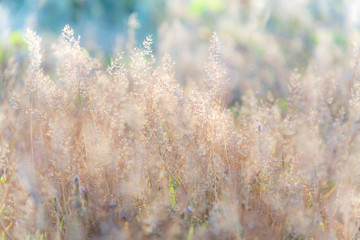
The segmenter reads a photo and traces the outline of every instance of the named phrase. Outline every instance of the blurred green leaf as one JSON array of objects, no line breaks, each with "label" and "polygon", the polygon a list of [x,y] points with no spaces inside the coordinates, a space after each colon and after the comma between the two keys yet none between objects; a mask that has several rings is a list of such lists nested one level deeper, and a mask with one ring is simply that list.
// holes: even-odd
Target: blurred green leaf
[{"label": "blurred green leaf", "polygon": [[20,32],[19,31],[15,31],[11,33],[10,38],[10,40],[9,38],[11,44],[17,48],[20,48],[26,46],[24,39],[24,35]]},{"label": "blurred green leaf", "polygon": [[1,45],[0,48],[0,63],[2,63],[6,62],[6,61],[9,57],[10,53],[9,55],[9,51],[6,51]]},{"label": "blurred green leaf", "polygon": [[338,46],[342,48],[346,48],[347,44],[347,39],[346,34],[341,30],[337,30],[339,31],[334,31],[333,36],[333,42]]},{"label": "blurred green leaf", "polygon": [[198,15],[202,14],[207,11],[216,12],[217,12],[223,9],[223,4],[221,0],[192,0],[190,6],[190,11]]},{"label": "blurred green leaf", "polygon": [[174,184],[172,180],[171,175],[169,175],[169,187],[170,195],[171,203],[171,207],[174,208],[176,203],[175,197]]},{"label": "blurred green leaf", "polygon": [[192,224],[189,230],[187,240],[192,240],[193,238],[194,227]]},{"label": "blurred green leaf", "polygon": [[280,99],[279,100],[279,106],[282,113],[286,113],[288,110],[288,105],[287,100],[286,98],[282,98]]}]

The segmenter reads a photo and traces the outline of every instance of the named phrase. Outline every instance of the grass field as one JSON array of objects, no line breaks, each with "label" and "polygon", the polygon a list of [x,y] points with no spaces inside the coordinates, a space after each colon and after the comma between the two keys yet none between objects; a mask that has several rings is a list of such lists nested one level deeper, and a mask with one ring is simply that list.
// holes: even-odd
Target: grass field
[{"label": "grass field", "polygon": [[[190,77],[185,83],[177,70],[176,60],[166,53],[154,53],[152,36],[147,37],[142,44],[136,44],[134,30],[130,24],[127,49],[112,58],[109,64],[104,63],[104,59],[95,57],[80,45],[80,39],[70,26],[65,26],[59,39],[53,42],[51,48],[45,47],[40,36],[29,29],[24,40],[18,34],[13,41],[26,49],[26,60],[19,55],[1,59],[0,112],[0,239],[259,239],[358,239],[360,223],[360,137],[360,84],[358,80],[360,52],[355,45],[353,51],[352,68],[341,62],[308,60],[306,67],[294,71],[284,79],[262,85],[243,82],[240,90],[234,90],[235,65],[247,62],[236,62],[228,67],[229,53],[216,33],[204,34],[208,51],[207,58],[201,60],[202,74],[189,73]],[[270,65],[272,53],[257,51]],[[242,76],[249,78],[262,71],[250,70]],[[183,58],[179,63],[182,70],[185,63]],[[340,56],[341,51],[335,49],[333,54]],[[275,76],[282,78],[286,72]]]}]

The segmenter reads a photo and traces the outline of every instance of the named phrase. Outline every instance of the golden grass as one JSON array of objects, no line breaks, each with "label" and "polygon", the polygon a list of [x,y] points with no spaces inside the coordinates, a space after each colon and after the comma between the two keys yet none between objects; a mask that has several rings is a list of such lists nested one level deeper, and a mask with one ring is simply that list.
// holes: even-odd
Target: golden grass
[{"label": "golden grass", "polygon": [[[270,239],[353,239],[358,237],[359,221],[359,134],[360,86],[355,80],[342,88],[324,77],[314,75],[310,70],[302,75],[296,72],[290,77],[288,99],[258,98],[251,88],[245,90],[241,105],[228,107],[227,99],[230,89],[226,67],[222,60],[221,45],[215,33],[210,40],[209,58],[205,64],[206,75],[191,89],[185,88],[176,81],[173,61],[168,54],[157,60],[151,49],[152,40],[149,36],[141,46],[114,58],[107,69],[86,53],[70,27],[66,26],[59,41],[52,49],[56,59],[56,68],[51,75],[42,69],[43,57],[40,37],[30,31],[27,36],[29,59],[26,72],[16,71],[10,78],[14,80],[20,76],[23,82],[14,83],[9,87],[7,97],[0,105],[0,158],[1,164],[0,193],[0,238],[7,239]],[[9,64],[8,68],[15,68],[15,64]]]}]

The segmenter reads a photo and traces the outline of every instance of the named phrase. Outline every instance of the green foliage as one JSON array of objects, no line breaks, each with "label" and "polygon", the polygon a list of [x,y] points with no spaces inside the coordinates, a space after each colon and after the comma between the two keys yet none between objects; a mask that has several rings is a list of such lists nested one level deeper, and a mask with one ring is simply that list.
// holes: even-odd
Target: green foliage
[{"label": "green foliage", "polygon": [[5,63],[9,58],[9,54],[10,56],[9,52],[8,52],[0,46],[0,63]]},{"label": "green foliage", "polygon": [[175,193],[174,187],[175,183],[172,179],[171,176],[171,175],[169,175],[169,188],[170,196],[171,204],[171,208],[174,209],[176,204]]},{"label": "green foliage", "polygon": [[282,113],[286,113],[288,110],[288,103],[286,98],[283,98],[279,99],[279,106]]},{"label": "green foliage", "polygon": [[26,44],[24,40],[25,37],[24,36],[22,33],[23,32],[15,31],[13,32],[12,32],[9,39],[11,44],[16,48],[18,49],[22,48],[26,46]]},{"label": "green foliage", "polygon": [[194,225],[192,224],[189,229],[188,233],[187,240],[193,240],[194,229]]},{"label": "green foliage", "polygon": [[220,0],[191,0],[190,5],[190,11],[195,14],[197,15],[201,15],[208,11],[212,12],[216,12],[221,11],[224,7],[223,2]]},{"label": "green foliage", "polygon": [[337,30],[339,31],[334,31],[333,34],[333,40],[336,45],[342,48],[347,48],[348,46],[347,47],[348,40],[346,35],[344,31],[342,30]]}]

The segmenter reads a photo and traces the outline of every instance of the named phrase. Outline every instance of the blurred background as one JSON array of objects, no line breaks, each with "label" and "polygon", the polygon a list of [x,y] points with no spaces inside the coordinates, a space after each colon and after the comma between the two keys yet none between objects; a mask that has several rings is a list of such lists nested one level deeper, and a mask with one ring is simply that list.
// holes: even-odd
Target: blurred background
[{"label": "blurred background", "polygon": [[[269,94],[280,98],[286,94],[289,75],[295,70],[304,75],[310,68],[322,73],[337,72],[346,79],[350,74],[354,46],[359,40],[359,22],[360,2],[355,0],[291,0],[155,0],[149,1],[139,0],[0,0],[0,61],[3,68],[11,57],[15,56],[19,59],[26,58],[26,47],[23,40],[26,28],[34,29],[42,38],[45,51],[60,36],[62,28],[68,23],[81,37],[81,44],[91,55],[99,58],[104,65],[108,64],[110,57],[119,52],[130,52],[127,46],[129,39],[134,38],[138,41],[137,46],[149,35],[153,35],[155,55],[159,58],[167,51],[176,62],[176,73],[179,81],[184,84],[204,77],[204,68],[208,55],[209,39],[213,31],[217,32],[223,48],[223,56],[230,76],[232,93],[229,102],[241,102],[241,93],[250,86],[255,90],[255,94],[262,95]],[[133,30],[136,36],[131,36]]]}]

